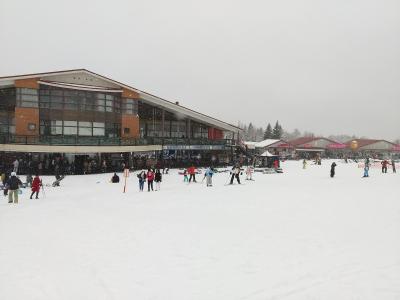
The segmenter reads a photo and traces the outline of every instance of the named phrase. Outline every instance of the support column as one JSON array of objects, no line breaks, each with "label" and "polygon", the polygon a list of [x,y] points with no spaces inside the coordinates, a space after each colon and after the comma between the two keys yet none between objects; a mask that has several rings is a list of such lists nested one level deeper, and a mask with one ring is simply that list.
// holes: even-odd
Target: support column
[{"label": "support column", "polygon": [[165,111],[163,108],[162,113],[162,138],[166,137],[165,136]]}]

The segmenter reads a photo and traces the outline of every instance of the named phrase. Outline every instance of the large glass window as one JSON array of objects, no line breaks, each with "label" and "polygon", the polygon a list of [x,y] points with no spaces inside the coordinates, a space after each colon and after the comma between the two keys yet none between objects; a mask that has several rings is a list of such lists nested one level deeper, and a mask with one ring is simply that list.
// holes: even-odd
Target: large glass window
[{"label": "large glass window", "polygon": [[19,107],[38,107],[39,103],[38,96],[38,90],[34,89],[26,88],[17,88],[16,91],[16,105]]},{"label": "large glass window", "polygon": [[15,134],[15,121],[14,112],[2,111],[0,113],[0,134]]},{"label": "large glass window", "polygon": [[122,100],[122,113],[125,114],[130,114],[137,115],[138,113],[138,101],[134,99],[131,99],[127,98],[127,99]]},{"label": "large glass window", "polygon": [[120,96],[117,94],[110,94],[87,91],[81,91],[51,87],[47,86],[41,86],[39,93],[39,104],[41,108],[49,108],[61,110],[63,109],[68,110],[92,111],[103,112],[115,112],[120,113]]}]

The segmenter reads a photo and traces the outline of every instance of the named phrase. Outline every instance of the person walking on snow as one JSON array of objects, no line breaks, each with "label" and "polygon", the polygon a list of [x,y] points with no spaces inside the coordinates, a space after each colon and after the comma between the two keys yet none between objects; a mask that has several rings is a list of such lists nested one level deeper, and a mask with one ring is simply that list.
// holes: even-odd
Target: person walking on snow
[{"label": "person walking on snow", "polygon": [[381,162],[382,168],[382,173],[387,173],[387,166],[389,163],[386,159]]},{"label": "person walking on snow", "polygon": [[208,167],[205,172],[204,178],[205,176],[206,180],[207,187],[212,186],[212,177],[214,173],[211,167]]},{"label": "person walking on snow", "polygon": [[160,169],[157,169],[155,175],[154,180],[156,183],[156,191],[159,191],[160,190],[160,186],[162,181],[162,175]]},{"label": "person walking on snow", "polygon": [[17,173],[16,174],[18,173],[19,163],[18,159],[15,159],[14,163],[13,161],[13,172]]},{"label": "person walking on snow", "polygon": [[41,181],[38,175],[36,174],[32,182],[31,190],[32,192],[30,198],[31,200],[32,198],[32,197],[36,192],[36,197],[34,198],[38,199],[39,191],[40,191]]},{"label": "person walking on snow", "polygon": [[396,173],[396,167],[394,159],[391,160],[392,169],[393,173]]},{"label": "person walking on snow", "polygon": [[303,159],[303,169],[306,169],[307,162],[306,159]]},{"label": "person walking on snow", "polygon": [[335,175],[335,170],[336,164],[334,161],[331,165],[330,176],[332,179]]},{"label": "person walking on snow", "polygon": [[189,169],[188,167],[188,172],[190,176],[189,177],[189,184],[193,178],[193,182],[197,182],[195,177],[196,171],[195,167],[194,166],[193,164]]},{"label": "person walking on snow", "polygon": [[7,183],[8,189],[8,203],[18,203],[18,192],[19,188],[22,184],[22,183],[18,177],[17,179],[16,172],[12,172],[11,175],[11,176]]},{"label": "person walking on snow", "polygon": [[237,165],[233,167],[231,172],[231,176],[230,185],[232,185],[234,180],[235,177],[236,179],[239,185],[240,183],[241,185],[239,176],[240,172],[240,167]]},{"label": "person walking on snow", "polygon": [[148,192],[150,192],[150,187],[153,192],[153,183],[155,175],[153,171],[150,169],[149,168],[146,176],[147,178],[148,188]]},{"label": "person walking on snow", "polygon": [[252,175],[254,171],[254,170],[252,166],[248,166],[246,169],[245,174],[246,172],[246,180],[253,180]]},{"label": "person walking on snow", "polygon": [[111,182],[114,183],[119,183],[120,179],[118,175],[115,173],[114,174],[111,179]]},{"label": "person walking on snow", "polygon": [[146,180],[146,175],[145,171],[141,171],[137,176],[139,180],[139,191],[142,192],[143,192],[144,186],[144,184]]}]

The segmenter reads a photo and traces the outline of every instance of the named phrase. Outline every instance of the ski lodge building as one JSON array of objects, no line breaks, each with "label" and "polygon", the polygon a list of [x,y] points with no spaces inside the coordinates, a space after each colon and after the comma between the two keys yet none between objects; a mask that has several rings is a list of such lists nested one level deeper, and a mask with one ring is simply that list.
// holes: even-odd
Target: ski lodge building
[{"label": "ski lodge building", "polygon": [[61,71],[14,76],[0,77],[0,154],[8,153],[16,157],[28,153],[42,159],[43,155],[59,154],[75,161],[94,154],[111,160],[143,153],[153,153],[156,159],[161,157],[177,159],[184,156],[187,160],[193,157],[204,159],[213,156],[213,160],[226,160],[233,155],[236,140],[241,129],[225,122],[182,106],[177,102],[169,101],[84,69]]}]

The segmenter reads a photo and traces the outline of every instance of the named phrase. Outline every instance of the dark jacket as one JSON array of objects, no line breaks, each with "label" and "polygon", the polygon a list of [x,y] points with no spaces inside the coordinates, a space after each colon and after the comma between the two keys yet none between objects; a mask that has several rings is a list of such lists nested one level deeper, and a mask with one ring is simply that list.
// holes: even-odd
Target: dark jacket
[{"label": "dark jacket", "polygon": [[14,176],[10,177],[10,178],[7,183],[9,191],[10,190],[15,190],[19,189],[19,186],[23,184],[22,183],[19,178],[15,177],[17,176]]},{"label": "dark jacket", "polygon": [[160,172],[156,172],[155,175],[155,182],[161,182],[162,180],[162,174]]},{"label": "dark jacket", "polygon": [[118,175],[114,174],[116,175],[113,175],[112,180],[111,178],[112,183],[119,183],[120,180]]}]

